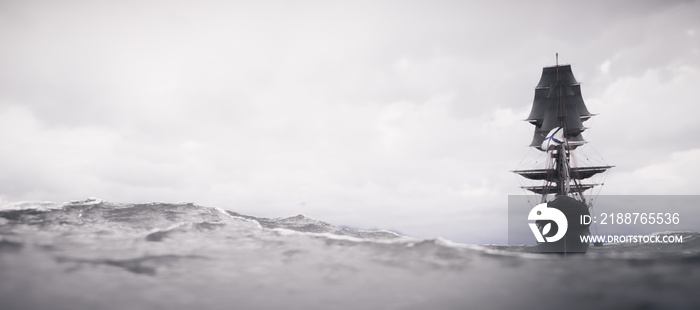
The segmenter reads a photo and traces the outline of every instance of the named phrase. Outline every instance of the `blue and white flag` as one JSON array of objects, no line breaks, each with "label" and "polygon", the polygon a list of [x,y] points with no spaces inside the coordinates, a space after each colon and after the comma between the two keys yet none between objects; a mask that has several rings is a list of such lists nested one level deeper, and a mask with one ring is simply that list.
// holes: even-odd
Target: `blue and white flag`
[{"label": "blue and white flag", "polygon": [[551,147],[555,147],[564,143],[565,143],[564,132],[563,127],[556,127],[549,132],[543,142],[542,141],[541,149],[545,151],[549,150]]}]

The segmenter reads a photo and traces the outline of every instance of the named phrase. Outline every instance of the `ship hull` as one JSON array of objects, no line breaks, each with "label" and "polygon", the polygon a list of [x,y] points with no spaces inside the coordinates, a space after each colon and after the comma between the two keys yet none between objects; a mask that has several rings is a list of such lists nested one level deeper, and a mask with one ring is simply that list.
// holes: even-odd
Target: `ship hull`
[{"label": "ship hull", "polygon": [[553,200],[548,203],[548,208],[552,208],[557,209],[563,213],[567,219],[568,228],[564,237],[556,242],[548,242],[538,243],[537,250],[542,253],[560,253],[564,254],[575,253],[586,253],[590,245],[587,237],[590,236],[589,224],[581,224],[581,218],[585,215],[590,216],[588,206],[582,202],[567,196],[558,196]]}]

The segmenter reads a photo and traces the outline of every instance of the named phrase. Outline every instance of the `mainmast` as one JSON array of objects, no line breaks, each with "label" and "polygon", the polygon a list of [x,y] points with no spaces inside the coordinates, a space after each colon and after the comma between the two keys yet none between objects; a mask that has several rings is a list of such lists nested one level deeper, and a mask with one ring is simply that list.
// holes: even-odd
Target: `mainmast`
[{"label": "mainmast", "polygon": [[583,100],[580,89],[580,85],[576,80],[569,65],[560,65],[558,59],[558,53],[556,53],[556,66],[543,68],[542,76],[535,90],[535,97],[530,115],[527,120],[536,127],[531,146],[549,154],[550,165],[546,169],[516,170],[515,172],[528,179],[544,181],[542,186],[524,186],[524,188],[538,194],[542,195],[542,202],[546,201],[549,194],[560,196],[577,195],[581,201],[585,202],[582,192],[599,184],[582,184],[581,180],[589,178],[594,175],[605,171],[613,166],[575,167],[570,166],[571,152],[586,142],[580,134],[586,129],[582,123],[593,116],[588,110]]},{"label": "mainmast", "polygon": [[[569,153],[565,150],[566,142],[565,138],[563,143],[562,143],[557,147],[558,159],[557,165],[555,167],[560,177],[561,182],[558,183],[557,194],[567,196],[570,189],[569,185],[570,181],[568,164],[569,160]],[[555,55],[556,61],[556,69],[557,77],[556,83],[558,91],[557,94],[557,105],[559,112],[558,119],[559,117],[559,128],[562,128],[564,132],[564,138],[566,137],[567,127],[564,121],[563,105],[562,103],[561,82],[559,72],[558,51]],[[543,201],[546,199],[543,196]]]}]

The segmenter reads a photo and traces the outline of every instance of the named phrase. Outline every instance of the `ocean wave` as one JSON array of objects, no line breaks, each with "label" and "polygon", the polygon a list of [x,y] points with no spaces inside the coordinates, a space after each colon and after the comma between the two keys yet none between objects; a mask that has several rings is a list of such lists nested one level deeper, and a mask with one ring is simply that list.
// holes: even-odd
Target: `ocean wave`
[{"label": "ocean wave", "polygon": [[[248,230],[249,233],[259,229],[282,234],[296,233],[316,237],[357,242],[373,241],[385,243],[389,241],[403,244],[407,247],[424,247],[426,243],[445,248],[457,248],[483,252],[493,255],[521,255],[525,257],[532,257],[533,248],[526,246],[470,245],[456,243],[445,239],[419,240],[384,230],[360,230],[337,226],[299,214],[295,216],[275,218],[263,218],[246,215],[216,207],[207,207],[191,203],[152,203],[130,204],[108,202],[98,198],[92,197],[87,199],[59,204],[52,202],[21,202],[6,204],[0,207],[0,220],[5,236],[14,227],[24,225],[41,227],[45,230],[60,227],[90,227],[100,230],[102,234],[134,233],[140,231],[146,241],[162,241],[175,235],[189,233],[210,233],[214,231]],[[650,244],[607,244],[601,247],[592,247],[591,253],[613,253],[608,257],[613,257],[623,251],[629,257],[639,254],[652,255],[661,251],[676,253],[695,253],[700,251],[700,232],[657,232],[652,235],[683,235],[684,243],[672,245]]]},{"label": "ocean wave", "polygon": [[[275,309],[366,308],[427,309],[456,309],[468,304],[476,308],[524,308],[557,309],[617,308],[620,304],[638,308],[651,304],[651,308],[691,308],[699,302],[694,293],[699,275],[695,271],[700,263],[699,232],[682,232],[685,243],[662,249],[655,245],[608,244],[591,248],[587,254],[570,256],[534,254],[528,246],[471,245],[456,243],[442,238],[422,239],[408,237],[387,231],[364,231],[338,226],[302,215],[276,218],[260,218],[191,203],[160,203],[126,204],[94,199],[59,204],[23,202],[0,209],[0,299],[11,308],[108,309],[134,308],[147,309],[228,309],[234,304],[243,308]],[[557,297],[544,304],[536,297],[543,291]],[[577,303],[572,307],[570,300],[594,300],[592,304]],[[664,281],[672,281],[670,290],[662,290]],[[646,297],[667,294],[652,303]],[[633,288],[634,295],[615,287]],[[56,308],[55,297],[66,302]],[[664,280],[665,273],[674,275],[672,280]],[[675,296],[690,296],[689,300],[678,300]],[[32,290],[18,290],[16,283]],[[656,234],[674,234],[678,232],[660,232]]]}]

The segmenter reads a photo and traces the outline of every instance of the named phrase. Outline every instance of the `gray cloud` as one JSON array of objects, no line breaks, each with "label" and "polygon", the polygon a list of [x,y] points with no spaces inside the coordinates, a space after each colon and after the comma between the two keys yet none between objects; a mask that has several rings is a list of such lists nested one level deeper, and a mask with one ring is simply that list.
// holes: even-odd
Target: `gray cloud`
[{"label": "gray cloud", "polygon": [[572,64],[590,111],[601,114],[587,123],[591,128],[584,134],[596,150],[615,166],[602,193],[696,194],[698,175],[682,168],[699,161],[697,141],[689,138],[700,129],[694,120],[700,79],[698,1],[577,4],[535,3],[401,2],[306,3],[268,2],[115,2],[4,2],[0,15],[0,38],[6,43],[0,51],[0,191],[2,200],[68,200],[94,196],[114,201],[192,201],[261,216],[280,216],[302,213],[339,224],[392,229],[424,237],[440,235],[463,242],[492,242],[488,235],[505,235],[506,194],[522,194],[511,172],[528,152],[532,127],[522,121],[528,114],[541,67],[554,64],[554,52]]}]

